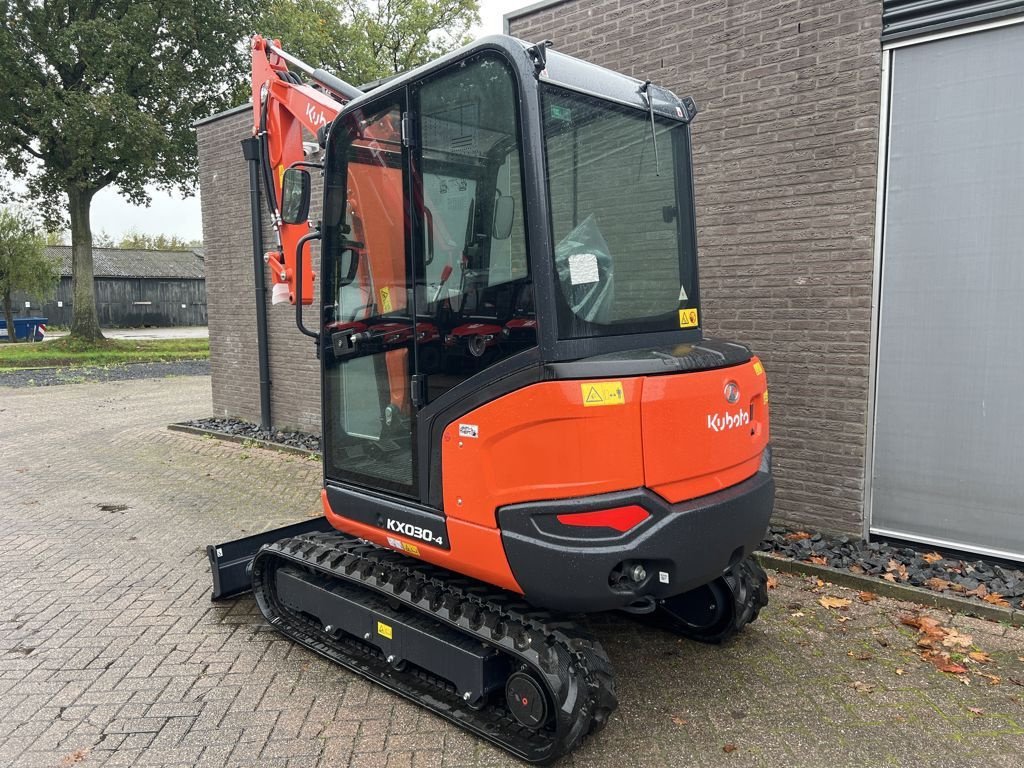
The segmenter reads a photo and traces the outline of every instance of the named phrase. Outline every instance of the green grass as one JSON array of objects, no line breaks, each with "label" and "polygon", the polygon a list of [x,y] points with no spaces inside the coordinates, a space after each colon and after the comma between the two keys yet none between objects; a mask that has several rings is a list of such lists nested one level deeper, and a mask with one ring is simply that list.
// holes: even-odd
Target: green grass
[{"label": "green grass", "polygon": [[105,340],[98,342],[87,342],[67,337],[50,341],[35,343],[0,343],[0,371],[30,368],[89,366],[103,366],[142,362],[166,362],[209,358],[209,339],[123,340]]}]

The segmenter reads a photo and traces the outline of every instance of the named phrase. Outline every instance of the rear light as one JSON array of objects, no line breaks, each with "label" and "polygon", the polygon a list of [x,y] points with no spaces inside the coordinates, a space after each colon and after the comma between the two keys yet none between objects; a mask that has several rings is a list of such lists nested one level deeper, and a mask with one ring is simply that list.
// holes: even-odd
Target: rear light
[{"label": "rear light", "polygon": [[564,525],[580,527],[609,528],[621,532],[627,532],[641,523],[650,516],[647,511],[636,505],[631,505],[622,507],[585,512],[564,514],[557,515],[557,520]]}]

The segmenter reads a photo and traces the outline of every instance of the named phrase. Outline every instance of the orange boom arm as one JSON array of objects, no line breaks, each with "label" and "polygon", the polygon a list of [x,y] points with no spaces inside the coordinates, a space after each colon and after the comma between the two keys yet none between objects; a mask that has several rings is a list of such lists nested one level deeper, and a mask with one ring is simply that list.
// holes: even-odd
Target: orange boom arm
[{"label": "orange boom arm", "polygon": [[[256,34],[252,40],[252,77],[253,133],[260,141],[265,193],[271,211],[272,223],[277,234],[277,250],[264,254],[273,280],[273,303],[295,302],[297,284],[300,279],[302,304],[312,304],[314,276],[309,259],[302,259],[301,276],[296,271],[296,247],[299,239],[309,232],[308,224],[287,224],[280,219],[280,204],[284,170],[304,160],[303,129],[315,136],[337,116],[345,103],[362,92],[321,69],[312,68],[281,50],[279,41],[270,41]],[[290,62],[311,77],[316,86],[305,84],[287,68]]]}]

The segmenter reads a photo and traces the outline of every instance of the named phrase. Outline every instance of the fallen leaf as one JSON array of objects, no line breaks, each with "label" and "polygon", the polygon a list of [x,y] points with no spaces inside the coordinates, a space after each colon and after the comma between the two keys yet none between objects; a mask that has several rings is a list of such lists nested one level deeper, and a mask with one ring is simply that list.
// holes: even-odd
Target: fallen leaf
[{"label": "fallen leaf", "polygon": [[812,534],[804,531],[794,531],[786,534],[784,538],[789,541],[798,541],[812,538]]},{"label": "fallen leaf", "polygon": [[866,573],[865,569],[858,565],[854,564],[854,565],[849,566],[848,570],[855,574],[862,575]]},{"label": "fallen leaf", "polygon": [[812,555],[807,559],[813,564],[823,566],[827,566],[828,562],[827,558],[823,556]]},{"label": "fallen leaf", "polygon": [[729,743],[724,745],[722,749],[727,754],[735,752],[738,748],[733,744]]},{"label": "fallen leaf", "polygon": [[901,676],[905,674],[905,670],[901,668],[896,668],[895,670],[895,674]]},{"label": "fallen leaf", "polygon": [[1001,607],[1009,607],[1009,602],[1004,599],[1002,595],[993,592],[986,595],[982,598],[985,602]]},{"label": "fallen leaf", "polygon": [[845,609],[849,607],[851,603],[851,600],[844,598],[838,598],[830,596],[823,596],[817,601],[824,607],[830,609]]},{"label": "fallen leaf", "polygon": [[974,707],[967,707],[968,711],[978,716],[984,715],[984,711],[982,708]]},{"label": "fallen leaf", "polygon": [[680,716],[676,715],[672,715],[671,719],[674,724],[678,726],[682,726],[687,725],[688,721]]},{"label": "fallen leaf", "polygon": [[988,663],[992,661],[990,655],[985,652],[981,651],[972,651],[968,653],[968,657],[972,660],[979,663]]},{"label": "fallen leaf", "polygon": [[973,596],[983,598],[988,594],[988,587],[984,584],[979,584],[979,586],[972,590],[965,590],[965,595],[969,596]]},{"label": "fallen leaf", "polygon": [[954,647],[969,648],[973,645],[973,639],[971,636],[962,634],[954,629],[948,629],[945,636],[942,639],[942,643],[945,647],[956,648]]},{"label": "fallen leaf", "polygon": [[947,662],[935,665],[940,671],[951,674],[959,674],[966,673],[967,669],[964,667],[951,661],[947,661]]},{"label": "fallen leaf", "polygon": [[944,592],[952,586],[952,582],[937,577],[933,577],[926,580],[924,583],[926,587],[935,591]]},{"label": "fallen leaf", "polygon": [[885,573],[882,578],[888,581],[895,583],[897,580],[895,576],[891,573]]},{"label": "fallen leaf", "polygon": [[767,579],[767,589],[775,589],[778,585],[778,581],[777,577],[773,576],[769,576]]},{"label": "fallen leaf", "polygon": [[875,688],[874,684],[867,683],[860,681],[854,681],[850,686],[857,691],[863,693],[868,693],[873,692]]},{"label": "fallen leaf", "polygon": [[989,685],[998,685],[1001,683],[1001,679],[999,676],[978,672],[975,674],[988,680]]},{"label": "fallen leaf", "polygon": [[865,661],[869,660],[873,658],[871,654],[865,651],[849,651],[847,655],[857,660],[861,661]]},{"label": "fallen leaf", "polygon": [[865,603],[869,603],[878,600],[878,596],[874,593],[866,591],[860,591],[857,596],[860,601]]},{"label": "fallen leaf", "polygon": [[932,552],[921,555],[922,559],[928,564],[932,564],[942,560],[943,556],[936,552]]},{"label": "fallen leaf", "polygon": [[797,611],[790,614],[792,618],[793,617],[797,617],[797,618],[806,616],[803,612],[801,612]]},{"label": "fallen leaf", "polygon": [[845,623],[851,620],[851,617],[847,616],[839,616],[838,619],[839,623]]},{"label": "fallen leaf", "polygon": [[61,766],[66,768],[82,761],[90,754],[90,748],[79,748],[65,756],[61,761]]}]

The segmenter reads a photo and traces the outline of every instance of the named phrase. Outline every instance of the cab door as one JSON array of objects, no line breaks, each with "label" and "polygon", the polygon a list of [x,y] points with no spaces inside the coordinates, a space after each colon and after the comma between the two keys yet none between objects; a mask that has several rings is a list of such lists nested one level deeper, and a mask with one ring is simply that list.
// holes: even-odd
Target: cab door
[{"label": "cab door", "polygon": [[400,92],[343,115],[329,149],[325,172],[326,191],[324,241],[323,399],[325,475],[330,479],[373,490],[416,497],[416,405],[413,401],[416,333],[415,260],[410,246],[412,227],[409,158],[402,127],[406,111],[406,96]]}]

